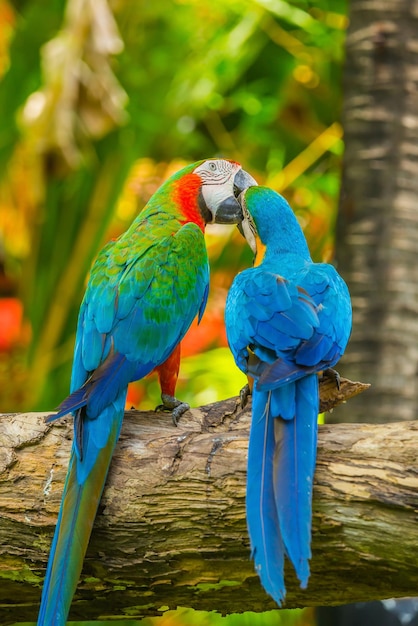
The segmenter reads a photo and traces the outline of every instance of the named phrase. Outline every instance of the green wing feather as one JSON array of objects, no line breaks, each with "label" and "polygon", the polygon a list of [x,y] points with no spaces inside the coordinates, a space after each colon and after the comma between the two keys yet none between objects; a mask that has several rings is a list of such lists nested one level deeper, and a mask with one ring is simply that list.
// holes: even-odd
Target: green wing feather
[{"label": "green wing feather", "polygon": [[[111,348],[131,361],[147,365],[149,371],[165,360],[186,332],[197,313],[201,316],[205,307],[209,283],[209,265],[203,233],[195,223],[182,224],[176,219],[165,213],[152,215],[152,230],[149,226],[149,217],[139,221],[120,238],[108,244],[102,251],[93,267],[80,316],[78,338],[79,343],[74,363],[72,389],[77,389],[86,381],[90,372],[98,368],[106,358]],[[141,372],[139,378],[149,372]]]}]

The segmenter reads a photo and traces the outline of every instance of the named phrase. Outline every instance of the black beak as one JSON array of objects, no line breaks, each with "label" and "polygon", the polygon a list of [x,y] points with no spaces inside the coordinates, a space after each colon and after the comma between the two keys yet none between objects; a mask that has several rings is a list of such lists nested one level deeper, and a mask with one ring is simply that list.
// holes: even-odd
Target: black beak
[{"label": "black beak", "polygon": [[234,194],[224,199],[218,207],[216,213],[215,223],[232,224],[239,224],[243,218],[243,214],[241,206],[238,200],[238,196],[249,187],[258,185],[253,177],[244,170],[240,169],[236,174],[234,178]]}]

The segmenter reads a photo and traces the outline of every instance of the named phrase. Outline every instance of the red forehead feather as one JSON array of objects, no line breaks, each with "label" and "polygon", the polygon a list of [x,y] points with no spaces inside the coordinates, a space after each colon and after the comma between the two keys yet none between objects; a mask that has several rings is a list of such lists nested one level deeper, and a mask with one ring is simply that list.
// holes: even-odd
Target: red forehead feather
[{"label": "red forehead feather", "polygon": [[173,199],[184,217],[184,222],[195,222],[204,232],[205,223],[200,212],[198,204],[198,196],[202,180],[196,173],[191,173],[183,176],[174,183]]}]

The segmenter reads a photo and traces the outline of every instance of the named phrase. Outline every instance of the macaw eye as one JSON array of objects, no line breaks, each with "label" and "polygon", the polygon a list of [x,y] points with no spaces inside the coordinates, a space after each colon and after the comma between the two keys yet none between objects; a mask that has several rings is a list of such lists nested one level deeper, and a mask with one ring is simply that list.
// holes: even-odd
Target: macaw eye
[{"label": "macaw eye", "polygon": [[216,163],[212,162],[209,162],[209,169],[212,171],[216,171],[217,168]]}]

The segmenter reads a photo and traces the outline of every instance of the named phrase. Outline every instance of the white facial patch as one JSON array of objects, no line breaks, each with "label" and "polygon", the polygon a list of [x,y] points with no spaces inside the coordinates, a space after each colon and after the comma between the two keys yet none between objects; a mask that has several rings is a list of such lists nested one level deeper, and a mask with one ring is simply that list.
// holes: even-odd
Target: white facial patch
[{"label": "white facial patch", "polygon": [[206,185],[221,185],[233,179],[235,175],[240,168],[239,164],[223,159],[214,159],[212,160],[208,160],[203,163],[194,170],[194,173],[198,174],[201,178],[203,187]]},{"label": "white facial patch", "polygon": [[217,209],[227,198],[234,197],[234,180],[236,173],[240,170],[241,166],[237,163],[221,159],[214,159],[205,161],[193,171],[202,179],[201,193],[204,201],[207,207],[211,212],[213,217],[212,221],[215,222],[215,218]]},{"label": "white facial patch", "polygon": [[213,184],[209,185],[202,185],[201,192],[205,203],[208,208],[214,214],[218,206],[227,198],[233,195],[233,180],[229,185],[227,180],[226,183],[217,185]]}]

